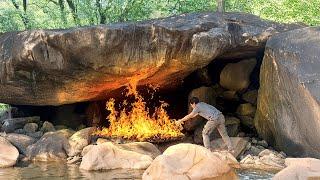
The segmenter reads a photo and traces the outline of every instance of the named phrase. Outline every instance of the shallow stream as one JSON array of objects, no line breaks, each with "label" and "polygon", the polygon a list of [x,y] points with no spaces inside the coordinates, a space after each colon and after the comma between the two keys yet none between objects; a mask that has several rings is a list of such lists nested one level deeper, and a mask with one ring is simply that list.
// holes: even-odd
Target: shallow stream
[{"label": "shallow stream", "polygon": [[[28,179],[37,180],[41,179],[52,180],[82,179],[102,180],[117,179],[140,179],[144,171],[142,170],[122,170],[100,171],[88,171],[80,170],[78,165],[68,165],[65,163],[25,163],[19,163],[16,167],[10,168],[0,168],[0,180],[13,180]],[[241,180],[249,180],[253,179],[258,180],[266,179],[270,179],[275,175],[272,173],[259,171],[247,170],[242,170],[237,172]]]}]

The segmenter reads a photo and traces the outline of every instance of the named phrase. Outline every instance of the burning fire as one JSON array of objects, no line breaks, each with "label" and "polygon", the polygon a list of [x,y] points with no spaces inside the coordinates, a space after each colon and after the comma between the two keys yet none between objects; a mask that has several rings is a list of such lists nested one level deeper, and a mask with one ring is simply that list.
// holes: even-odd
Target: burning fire
[{"label": "burning fire", "polygon": [[127,88],[128,92],[127,91],[126,97],[133,96],[135,100],[131,105],[132,107],[131,109],[127,108],[127,101],[123,101],[120,111],[117,111],[115,107],[115,99],[111,98],[106,104],[106,108],[110,113],[107,119],[109,119],[110,125],[108,128],[104,128],[95,132],[96,135],[101,136],[115,138],[119,138],[131,140],[146,141],[163,141],[181,138],[183,134],[180,129],[169,117],[165,109],[169,104],[160,101],[161,105],[157,107],[152,115],[147,107],[143,97],[139,94],[136,88],[138,83],[132,81]]}]

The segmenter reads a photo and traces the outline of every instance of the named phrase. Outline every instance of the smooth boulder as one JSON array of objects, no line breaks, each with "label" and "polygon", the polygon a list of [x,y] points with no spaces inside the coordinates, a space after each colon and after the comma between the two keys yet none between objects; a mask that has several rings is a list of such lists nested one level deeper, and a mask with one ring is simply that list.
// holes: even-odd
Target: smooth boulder
[{"label": "smooth boulder", "polygon": [[3,137],[0,136],[0,168],[10,167],[15,165],[19,156],[19,153],[17,149],[7,140]]},{"label": "smooth boulder", "polygon": [[286,168],[282,170],[273,177],[273,180],[281,180],[285,179],[296,180],[315,180],[320,179],[320,161],[319,159],[311,158],[288,158],[284,161],[287,166]]},{"label": "smooth boulder", "polygon": [[320,27],[308,27],[274,35],[267,41],[265,53],[260,72],[260,86],[258,98],[257,109],[254,121],[257,132],[271,145],[291,156],[308,157],[320,158],[320,135],[319,131],[320,127],[320,90],[320,75],[319,71],[320,67]]},{"label": "smooth boulder", "polygon": [[8,133],[10,134],[6,134],[4,137],[9,141],[18,149],[21,154],[26,155],[27,149],[28,146],[33,144],[37,141],[34,138],[26,135],[13,133]]},{"label": "smooth boulder", "polygon": [[90,127],[83,129],[79,131],[78,131],[72,135],[69,139],[70,149],[68,152],[68,156],[74,156],[78,155],[82,152],[83,148],[90,144],[91,138],[91,136],[94,130],[94,128]]},{"label": "smooth boulder", "polygon": [[227,180],[237,179],[237,176],[235,172],[228,164],[226,160],[221,160],[218,156],[214,154],[209,150],[201,146],[192,144],[186,144],[182,143],[170,147],[161,155],[156,158],[144,173],[142,179],[147,180],[178,179],[182,180],[195,179],[223,179]]},{"label": "smooth boulder", "polygon": [[256,59],[250,59],[246,60],[243,60],[237,63],[230,63],[225,66],[222,71],[220,75],[220,85],[225,88],[230,90],[239,91],[245,90],[249,85],[250,83],[250,75],[254,68],[256,64]]},{"label": "smooth boulder", "polygon": [[89,170],[100,170],[123,169],[145,169],[151,164],[153,159],[150,155],[142,154],[134,151],[122,149],[110,142],[106,142],[101,144],[97,145],[90,146],[90,149],[83,155],[82,161],[80,165],[80,169]]},{"label": "smooth boulder", "polygon": [[70,147],[67,137],[62,133],[58,132],[48,132],[42,136],[40,140],[39,140],[34,144],[30,145],[27,149],[27,155],[28,159],[35,161],[65,161],[67,158],[67,152],[69,151]]}]

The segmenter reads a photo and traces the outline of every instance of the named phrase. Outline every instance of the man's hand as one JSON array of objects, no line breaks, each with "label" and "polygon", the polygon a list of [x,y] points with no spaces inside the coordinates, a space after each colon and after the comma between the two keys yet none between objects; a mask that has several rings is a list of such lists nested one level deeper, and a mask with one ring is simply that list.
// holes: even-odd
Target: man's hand
[{"label": "man's hand", "polygon": [[183,122],[180,118],[180,120],[175,121],[175,123],[182,131],[183,127],[182,125],[184,124],[184,120]]}]

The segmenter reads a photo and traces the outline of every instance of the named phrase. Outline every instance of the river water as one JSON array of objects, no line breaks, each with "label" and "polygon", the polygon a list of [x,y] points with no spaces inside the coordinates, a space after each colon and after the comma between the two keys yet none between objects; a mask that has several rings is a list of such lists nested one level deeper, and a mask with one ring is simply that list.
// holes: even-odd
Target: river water
[{"label": "river water", "polygon": [[[16,167],[10,168],[0,168],[0,180],[21,180],[19,179],[38,180],[42,179],[51,180],[56,180],[79,179],[93,179],[98,180],[121,179],[140,179],[144,171],[142,170],[122,170],[100,171],[89,171],[80,170],[78,165],[68,165],[65,163],[29,163],[25,162],[23,163],[19,163]],[[243,170],[238,172],[239,176],[241,180],[260,179],[271,179],[274,175],[273,173],[253,171],[254,170]]]}]

